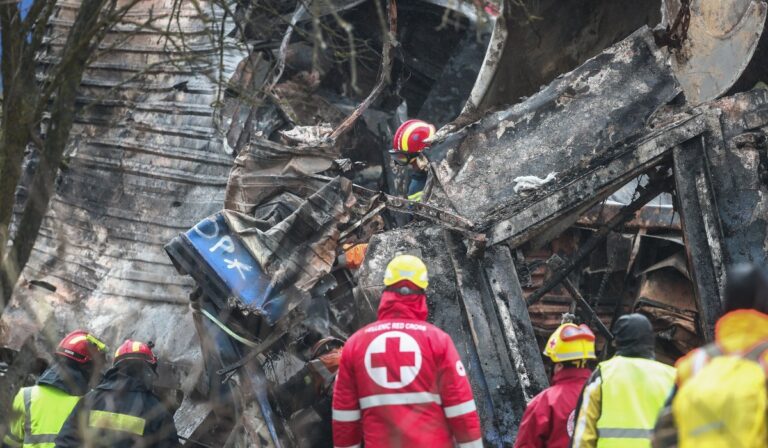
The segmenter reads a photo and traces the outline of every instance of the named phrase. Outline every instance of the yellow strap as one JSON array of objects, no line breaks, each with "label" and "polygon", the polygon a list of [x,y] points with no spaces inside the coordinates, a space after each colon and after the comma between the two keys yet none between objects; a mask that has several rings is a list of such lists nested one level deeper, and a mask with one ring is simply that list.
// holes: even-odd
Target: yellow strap
[{"label": "yellow strap", "polygon": [[89,411],[89,427],[128,432],[137,435],[143,436],[146,422],[145,419],[138,417],[129,415],[96,410]]},{"label": "yellow strap", "polygon": [[416,202],[421,202],[423,195],[423,190],[412,194],[407,197],[408,200]]},{"label": "yellow strap", "polygon": [[11,433],[7,433],[3,439],[3,443],[11,447],[21,447],[23,441],[18,439],[16,436]]},{"label": "yellow strap", "polygon": [[402,151],[407,153],[409,149],[409,140],[411,135],[415,129],[423,125],[423,123],[418,122],[414,122],[407,126],[402,134],[401,139],[400,145],[401,144]]},{"label": "yellow strap", "polygon": [[106,344],[94,336],[90,334],[86,334],[86,340],[96,346],[98,350],[103,352],[107,349]]}]

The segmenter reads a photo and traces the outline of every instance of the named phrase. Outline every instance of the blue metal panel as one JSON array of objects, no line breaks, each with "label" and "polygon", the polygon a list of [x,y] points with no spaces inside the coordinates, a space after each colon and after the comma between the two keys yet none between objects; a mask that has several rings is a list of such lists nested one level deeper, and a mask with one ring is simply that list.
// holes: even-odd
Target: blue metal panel
[{"label": "blue metal panel", "polygon": [[[259,264],[236,235],[232,233],[222,214],[218,213],[201,221],[183,235],[195,252],[196,258],[208,267],[208,271],[214,274],[226,285],[230,295],[239,299],[246,307],[261,311],[271,325],[285,313],[287,302],[280,291],[275,291],[270,288],[270,278],[261,268]],[[201,272],[192,272],[193,277],[197,278]]]}]

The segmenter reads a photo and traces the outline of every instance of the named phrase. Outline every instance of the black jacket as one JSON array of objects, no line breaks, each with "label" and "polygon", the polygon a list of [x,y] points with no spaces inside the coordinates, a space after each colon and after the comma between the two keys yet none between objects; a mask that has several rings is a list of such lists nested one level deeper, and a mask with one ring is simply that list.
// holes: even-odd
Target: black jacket
[{"label": "black jacket", "polygon": [[43,384],[58,388],[70,395],[77,396],[85,395],[88,390],[88,376],[84,368],[78,366],[75,362],[68,359],[57,359],[37,380],[38,385]]},{"label": "black jacket", "polygon": [[155,375],[143,362],[135,363],[128,362],[109,370],[101,383],[78,403],[65,423],[55,442],[57,447],[67,448],[71,447],[106,448],[155,447],[160,448],[180,446],[175,425],[172,416],[165,407],[151,391],[151,375]]}]

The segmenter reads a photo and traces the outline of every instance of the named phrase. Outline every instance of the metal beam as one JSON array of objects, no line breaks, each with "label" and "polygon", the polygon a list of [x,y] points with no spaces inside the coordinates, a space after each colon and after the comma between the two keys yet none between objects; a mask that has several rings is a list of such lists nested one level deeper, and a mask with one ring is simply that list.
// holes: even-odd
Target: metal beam
[{"label": "metal beam", "polygon": [[723,239],[720,227],[720,219],[715,196],[708,171],[705,138],[701,138],[684,143],[674,149],[674,169],[678,206],[680,213],[687,257],[699,312],[699,326],[703,337],[708,341],[713,340],[716,321],[722,313],[721,293],[723,286]]}]

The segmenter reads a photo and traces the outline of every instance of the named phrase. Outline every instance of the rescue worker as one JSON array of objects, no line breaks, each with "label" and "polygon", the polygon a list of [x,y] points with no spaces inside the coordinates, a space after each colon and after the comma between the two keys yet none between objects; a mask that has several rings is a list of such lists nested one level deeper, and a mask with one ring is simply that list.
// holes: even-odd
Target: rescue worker
[{"label": "rescue worker", "polygon": [[577,406],[577,417],[571,446],[575,448],[646,448],[651,446],[651,434],[657,417],[672,389],[675,375],[675,369],[655,360],[655,342],[651,323],[644,315],[635,313],[618,318],[613,330],[616,354],[612,359],[600,363],[585,386]]},{"label": "rescue worker", "polygon": [[595,334],[585,325],[576,325],[572,323],[564,323],[550,336],[543,353],[554,365],[551,386],[532,399],[525,410],[514,446],[516,448],[568,448],[573,434],[577,401],[584,385],[591,373],[588,363],[596,359],[595,350]]},{"label": "rescue worker", "polygon": [[728,269],[724,299],[724,315],[718,320],[715,330],[715,342],[692,351],[677,361],[676,389],[658,420],[654,433],[653,446],[666,448],[713,447],[729,446],[747,448],[768,447],[768,390],[765,385],[768,374],[768,273],[752,264],[740,264]]},{"label": "rescue worker", "polygon": [[128,339],[116,350],[113,366],[106,374],[102,382],[93,390],[84,396],[71,413],[55,442],[57,447],[117,448],[140,447],[155,447],[159,448],[180,446],[175,425],[172,416],[151,390],[152,384],[156,375],[157,359],[152,350],[152,343],[147,344]]},{"label": "rescue worker", "polygon": [[332,446],[331,415],[331,405],[333,388],[341,356],[341,351],[344,344],[343,340],[330,336],[318,340],[312,347],[309,354],[310,359],[303,368],[284,383],[280,385],[275,394],[275,399],[283,415],[290,416],[288,424],[294,434],[301,435],[297,441],[297,448],[324,448]]},{"label": "rescue worker", "polygon": [[427,180],[427,173],[428,161],[423,154],[424,150],[430,146],[427,140],[433,137],[436,132],[435,126],[424,121],[415,119],[411,119],[403,123],[397,130],[393,139],[393,149],[389,152],[396,164],[402,166],[411,166],[410,182],[407,193],[407,199],[420,203]]},{"label": "rescue worker", "polygon": [[427,266],[418,258],[411,255],[397,255],[387,266],[384,278],[385,287],[378,309],[378,320],[357,331],[344,345],[334,392],[332,410],[334,447],[358,447],[364,442],[366,448],[403,447],[442,447],[482,448],[482,443],[479,419],[465,368],[450,337],[440,329],[426,322],[428,312],[425,291],[428,285]]},{"label": "rescue worker", "polygon": [[106,348],[105,344],[85,330],[76,330],[64,337],[58,344],[52,365],[38,378],[35,386],[22,388],[14,398],[9,430],[2,443],[2,447],[53,447],[54,440],[70,413],[82,396],[88,392],[91,381],[97,376],[105,362],[104,352]]}]

